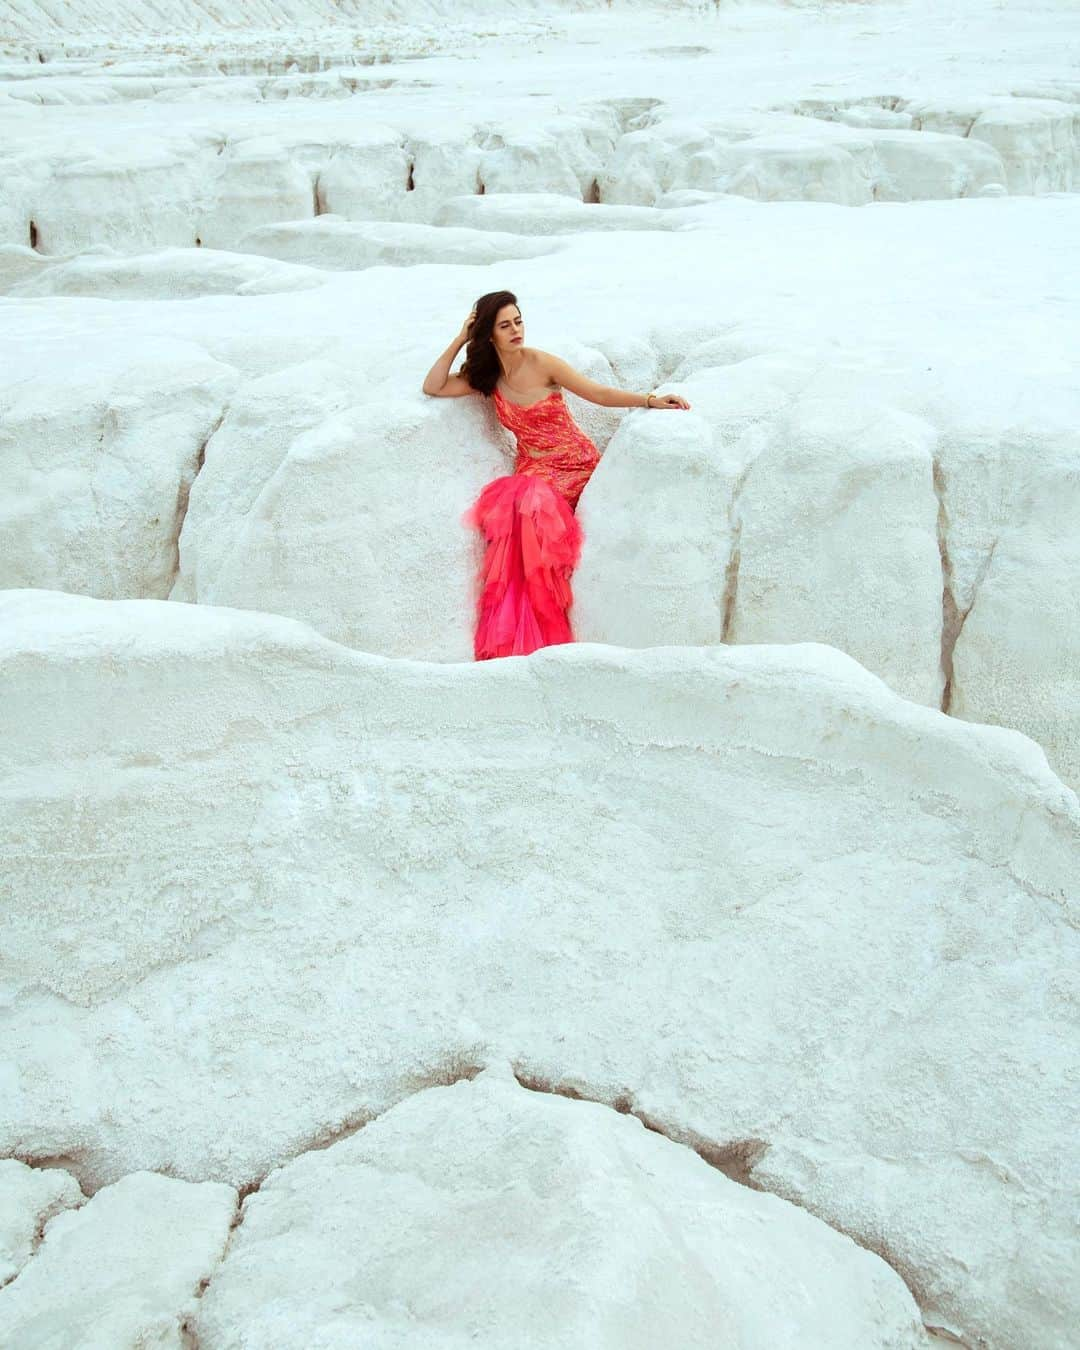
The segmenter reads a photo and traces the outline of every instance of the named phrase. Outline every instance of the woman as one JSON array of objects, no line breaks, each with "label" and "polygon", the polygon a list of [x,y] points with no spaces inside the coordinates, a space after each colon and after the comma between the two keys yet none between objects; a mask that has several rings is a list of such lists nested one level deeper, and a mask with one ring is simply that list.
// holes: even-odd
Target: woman
[{"label": "woman", "polygon": [[[543,646],[573,641],[568,615],[572,600],[570,576],[580,557],[582,530],[574,512],[577,502],[600,457],[596,447],[575,423],[562,397],[562,387],[599,406],[686,409],[690,406],[681,396],[629,393],[591,380],[554,355],[524,345],[523,319],[514,294],[501,290],[480,297],[454,341],[431,368],[421,388],[433,397],[493,396],[497,417],[518,439],[514,473],[489,482],[462,518],[466,525],[478,527],[486,538],[474,646],[476,660],[527,653]],[[459,373],[449,374],[450,365],[467,342],[466,359]]]}]

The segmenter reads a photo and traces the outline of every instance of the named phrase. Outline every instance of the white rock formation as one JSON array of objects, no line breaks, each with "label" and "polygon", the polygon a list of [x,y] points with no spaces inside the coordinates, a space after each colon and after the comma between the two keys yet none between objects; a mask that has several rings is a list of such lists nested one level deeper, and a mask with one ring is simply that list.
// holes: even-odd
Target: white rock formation
[{"label": "white rock formation", "polygon": [[[1078,651],[1080,90],[1068,58],[1080,34],[1074,0],[715,4],[692,0],[233,0],[0,0],[0,588],[0,631],[0,1155],[0,1345],[61,1347],[356,1342],[425,1350],[424,1339],[519,1350],[522,1328],[581,1346],[580,1307],[601,1311],[608,1344],[693,1342],[704,1309],[745,1344],[912,1345],[921,1335],[886,1259],[911,1286],[929,1331],[979,1350],[1074,1350],[1077,1304],[1075,1104],[1077,803],[1044,763],[1080,784]],[[505,285],[520,294],[531,341],[609,384],[686,392],[694,412],[672,417],[570,404],[606,455],[580,506],[587,533],[573,623],[584,644],[478,669],[469,662],[476,543],[458,519],[484,480],[509,468],[508,441],[483,404],[425,401],[417,385],[478,294]],[[507,1077],[426,1092],[491,1064],[602,1106],[527,1094]],[[220,1271],[233,1191],[263,1182]],[[517,1278],[516,1307],[487,1294],[509,1197],[499,1274]],[[788,1273],[764,1313],[757,1271],[779,1253]],[[739,1223],[732,1257],[709,1277],[699,1257]],[[734,1188],[685,1146],[757,1188]],[[432,1233],[452,1236],[431,1272]]]},{"label": "white rock formation", "polygon": [[[150,10],[139,0],[66,0],[64,11],[52,11],[39,0],[5,0],[4,15],[12,34],[32,40],[60,39],[68,34],[109,33],[114,35],[205,32],[216,36],[250,27],[267,35],[277,28],[288,33],[301,23],[330,25],[345,20],[358,25],[411,21],[419,25],[434,25],[456,13],[452,0],[304,0],[293,0],[283,9],[278,0],[242,0],[233,10],[224,10],[213,0],[158,0]],[[506,11],[527,13],[547,9],[546,0],[475,0],[475,13],[489,15]],[[576,0],[577,9],[602,8],[607,0]],[[692,0],[673,0],[673,9],[696,10]],[[650,0],[629,0],[628,8],[649,7]],[[282,53],[280,36],[276,53],[283,65],[290,59]]]},{"label": "white rock formation", "polygon": [[351,271],[378,265],[407,266],[423,263],[462,264],[484,266],[507,259],[542,256],[558,251],[558,242],[523,239],[514,234],[485,230],[445,228],[406,222],[355,222],[331,215],[321,215],[313,220],[261,227],[240,238],[237,251],[333,270]]},{"label": "white rock formation", "polygon": [[16,1276],[34,1253],[47,1223],[62,1210],[82,1204],[85,1198],[73,1176],[58,1168],[32,1168],[14,1159],[0,1159],[0,1287]]},{"label": "white rock formation", "polygon": [[[479,539],[460,519],[486,481],[513,470],[512,444],[483,400],[401,399],[325,362],[309,362],[247,384],[207,446],[205,464],[193,488],[179,544],[179,575],[169,598],[277,612],[308,621],[330,638],[364,650],[431,660],[470,660]],[[571,358],[595,377],[610,382],[612,374],[599,354],[582,349]]]},{"label": "white rock formation", "polygon": [[[975,720],[1010,724],[1039,739],[1057,770],[1076,784],[1076,626],[1061,621],[1080,578],[1070,547],[1043,548],[1042,499],[1062,499],[1080,463],[1080,402],[1067,353],[1078,335],[1069,306],[1077,233],[1072,200],[881,205],[859,213],[823,206],[745,204],[731,199],[646,211],[678,231],[581,232],[543,198],[535,221],[569,229],[555,258],[535,257],[520,293],[538,342],[606,383],[646,390],[665,377],[693,401],[693,433],[670,415],[630,413],[581,503],[587,543],[575,584],[577,630],[587,639],[629,644],[820,640],[839,646],[906,695]],[[34,263],[31,249],[0,256],[14,289],[82,288],[148,294],[189,287],[188,304],[65,302],[62,318],[41,299],[11,302],[0,467],[0,580],[111,597],[167,597],[282,612],[362,649],[443,661],[469,658],[476,543],[459,519],[485,479],[510,468],[509,442],[489,413],[402,392],[403,370],[420,369],[447,340],[435,316],[512,277],[499,267],[385,275],[385,267],[337,277],[332,285],[278,295],[248,292],[326,275],[294,263],[289,277],[259,279],[267,260],[207,250],[165,250],[151,258]],[[977,644],[981,615],[953,658],[961,618],[1002,531],[1031,563],[1012,570],[1008,639],[996,628]],[[269,232],[312,242],[314,261],[337,236],[370,227],[317,221]],[[575,414],[604,449],[623,415],[569,398]],[[522,222],[528,195],[471,199]],[[122,415],[121,461],[97,448]],[[883,249],[895,262],[894,279],[869,280]],[[986,251],[966,258],[972,211]],[[1029,632],[1056,654],[1028,663]],[[59,395],[41,373],[75,368]],[[932,331],[921,328],[928,306],[939,316]],[[1029,244],[1039,217],[1038,267]]]},{"label": "white rock formation", "polygon": [[[332,213],[352,221],[472,224],[442,217],[448,198],[489,193],[559,195],[571,202],[653,207],[681,189],[768,201],[797,200],[845,205],[1070,190],[1080,177],[1080,112],[1063,98],[1017,98],[984,91],[966,98],[895,98],[847,106],[801,97],[783,99],[781,108],[751,108],[727,91],[728,106],[692,55],[632,96],[618,79],[592,79],[584,92],[542,67],[531,76],[542,87],[507,93],[494,67],[466,109],[446,113],[444,87],[431,98],[403,61],[383,84],[352,75],[298,76],[281,86],[222,71],[215,83],[181,54],[101,80],[84,66],[55,68],[35,85],[0,72],[0,103],[5,104],[5,139],[0,151],[5,193],[0,209],[0,241],[60,256],[100,247],[139,252],[164,245],[233,248],[251,230]],[[729,62],[738,59],[721,31],[715,39]],[[762,91],[751,79],[743,96],[757,106]],[[280,101],[299,104],[296,118],[282,119]],[[485,96],[499,106],[497,119],[482,111]],[[457,104],[456,81],[441,70]],[[356,62],[356,49],[332,59]]]},{"label": "white rock formation", "polygon": [[46,367],[32,343],[10,344],[5,372],[7,400],[0,426],[0,585],[53,587],[104,597],[168,595],[177,565],[177,539],[203,447],[222,416],[236,373],[190,342],[164,338],[143,339],[136,350],[131,344],[90,346],[84,338],[55,334],[46,344]]},{"label": "white rock formation", "polygon": [[151,1346],[180,1350],[189,1344],[182,1323],[194,1309],[197,1295],[222,1256],[238,1200],[232,1187],[217,1183],[196,1184],[146,1172],[136,1172],[101,1190],[80,1208],[64,1211],[50,1221],[37,1253],[15,1280],[0,1290],[0,1344],[32,1350],[63,1346],[75,1350],[138,1350]]},{"label": "white rock formation", "polygon": [[[943,693],[940,654],[942,577],[933,471],[936,430],[925,421],[868,400],[797,392],[806,379],[797,365],[765,360],[702,371],[679,384],[695,411],[692,418],[629,417],[608,448],[603,471],[589,487],[580,512],[588,540],[577,576],[576,631],[581,639],[637,646],[665,643],[820,641],[844,649],[906,696],[938,708]],[[762,405],[759,417],[748,420],[754,401]]]},{"label": "white rock formation", "polygon": [[949,710],[969,719],[1023,728],[1043,745],[1059,772],[1072,783],[1080,783],[1080,669],[1068,635],[1080,632],[1080,440],[1080,427],[1056,441],[1045,435],[1033,456],[1031,445],[1008,447],[1000,458],[1016,470],[1020,456],[1025,458],[1023,470],[1007,477],[1011,510],[979,557],[979,570],[965,594],[957,586],[958,633],[952,655],[952,696]]},{"label": "white rock formation", "polygon": [[[581,562],[575,573],[574,626],[579,640],[637,647],[672,644],[708,645],[723,641],[730,604],[726,591],[728,566],[733,544],[730,511],[739,470],[717,447],[709,420],[696,411],[690,415],[663,421],[643,415],[628,417],[605,451],[603,466],[591,482],[578,510],[586,536]],[[705,394],[704,380],[684,386],[696,410]]]},{"label": "white rock formation", "polygon": [[256,1344],[291,1350],[420,1345],[434,1350],[465,1345],[651,1350],[658,1345],[783,1350],[915,1350],[928,1344],[916,1306],[900,1279],[885,1263],[795,1207],[732,1182],[691,1152],[602,1105],[525,1091],[508,1072],[489,1070],[474,1080],[418,1093],[347,1139],[298,1158],[273,1174],[244,1203],[242,1223],[199,1308],[196,1331],[202,1350],[235,1350]]},{"label": "white rock formation", "polygon": [[1004,163],[991,145],[950,135],[864,125],[859,127],[781,113],[733,114],[720,120],[660,118],[621,137],[598,179],[600,196],[604,202],[651,206],[670,191],[688,188],[730,193],[765,201],[808,200],[855,206],[878,200],[902,201],[975,196],[1008,190]]},{"label": "white rock formation", "polygon": [[[0,259],[0,275],[6,271],[14,280],[4,288],[7,295],[22,297],[58,295],[98,297],[106,299],[171,300],[222,294],[259,295],[309,289],[324,285],[326,278],[313,268],[209,249],[169,249],[128,257],[90,255],[66,259],[47,259],[31,250],[8,246]],[[33,259],[32,267],[20,268],[19,263]]]},{"label": "white rock formation", "polygon": [[[471,659],[472,580],[477,564],[476,541],[459,518],[487,480],[512,468],[509,455],[500,456],[487,413],[474,402],[412,404],[407,413],[399,401],[357,399],[355,380],[327,363],[310,362],[247,384],[207,447],[206,462],[192,493],[179,548],[179,576],[170,598],[279,612],[310,621],[323,633],[354,647],[428,659]],[[454,494],[431,490],[454,460]]]},{"label": "white rock formation", "polygon": [[993,147],[1005,168],[1007,189],[1015,193],[1035,193],[1073,190],[1080,182],[1080,109],[1074,87],[1070,101],[1048,98],[993,97],[963,100],[924,100],[905,105],[915,128],[929,128]]},{"label": "white rock formation", "polygon": [[652,206],[624,206],[605,203],[587,203],[563,194],[553,193],[502,192],[452,197],[441,206],[435,217],[435,224],[445,230],[454,225],[495,232],[511,231],[518,235],[543,235],[598,231],[661,230],[677,228],[692,213]]},{"label": "white rock formation", "polygon": [[1011,731],[970,725],[901,699],[843,654],[817,645],[622,650],[580,643],[498,663],[442,665],[387,660],[340,648],[293,621],[235,610],[24,591],[2,597],[4,851],[14,898],[5,915],[7,1036],[21,1079],[0,1108],[0,1147],[65,1157],[85,1183],[100,1184],[138,1167],[241,1184],[430,1083],[499,1056],[531,1078],[633,1109],[884,1254],[914,1290],[927,1321],[991,1346],[1066,1346],[1075,1322],[1071,1190],[1076,1176],[1065,1075],[1075,1038],[1076,900],[1080,810],[1033,743]]}]

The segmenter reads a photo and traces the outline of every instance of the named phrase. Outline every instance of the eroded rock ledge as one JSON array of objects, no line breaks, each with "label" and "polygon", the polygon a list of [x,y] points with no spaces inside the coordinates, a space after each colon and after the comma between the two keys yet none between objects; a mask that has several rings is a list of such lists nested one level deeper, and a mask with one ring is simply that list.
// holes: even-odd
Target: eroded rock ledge
[{"label": "eroded rock ledge", "polygon": [[508,1060],[526,1077],[635,1110],[676,1140],[767,1141],[752,1178],[887,1256],[919,1298],[925,1320],[992,1347],[1062,1344],[1075,1319],[1067,1270],[1075,1252],[1067,1195],[1066,1049],[1075,1033],[1077,802],[1022,735],[963,723],[901,699],[840,652],[820,646],[621,649],[583,643],[489,665],[433,665],[367,656],[335,645],[297,622],[245,611],[23,591],[1,597],[3,851],[14,898],[4,917],[6,1037],[22,1079],[0,1108],[0,1149],[26,1159],[68,1157],[89,1189],[142,1169],[242,1187],[344,1126],[381,1114],[452,1065]]}]

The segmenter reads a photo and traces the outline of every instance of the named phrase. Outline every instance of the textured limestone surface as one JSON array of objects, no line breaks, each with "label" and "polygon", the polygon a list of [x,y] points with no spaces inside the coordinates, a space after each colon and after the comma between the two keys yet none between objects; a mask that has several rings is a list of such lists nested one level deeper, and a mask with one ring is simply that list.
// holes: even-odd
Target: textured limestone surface
[{"label": "textured limestone surface", "polygon": [[69,1347],[73,1350],[138,1350],[149,1346],[183,1350],[191,1344],[182,1325],[223,1254],[238,1200],[231,1186],[211,1182],[197,1184],[138,1170],[101,1189],[81,1207],[64,1210],[49,1221],[35,1256],[12,1282],[0,1290],[0,1344],[34,1350]]},{"label": "textured limestone surface", "polygon": [[[723,1344],[737,1350],[964,1344],[970,1350],[1076,1350],[1079,812],[1080,381],[1080,11],[1073,0],[471,0],[0,0],[0,1345],[53,1350],[368,1345],[379,1350]],[[512,467],[512,443],[484,399],[425,397],[420,382],[481,293],[515,291],[530,343],[619,391],[681,393],[691,411],[643,411],[565,398],[603,457],[581,499],[572,645],[478,669],[471,662],[479,541],[460,519],[482,485]]]},{"label": "textured limestone surface", "polygon": [[62,1210],[82,1204],[84,1197],[75,1179],[61,1169],[37,1169],[11,1158],[0,1159],[0,1288],[15,1277],[37,1249],[44,1227],[51,1218]]},{"label": "textured limestone surface", "polygon": [[420,1345],[442,1349],[479,1341],[484,1345],[646,1350],[659,1344],[812,1350],[912,1350],[928,1345],[918,1310],[903,1282],[884,1262],[796,1207],[732,1182],[691,1152],[603,1105],[525,1091],[503,1065],[469,1081],[419,1092],[349,1138],[302,1156],[275,1172],[245,1201],[242,1224],[199,1309],[196,1327],[200,1348],[223,1350],[261,1343],[286,1348]]},{"label": "textured limestone surface", "polygon": [[971,725],[902,699],[840,651],[814,644],[626,649],[583,643],[481,665],[389,660],[340,647],[293,620],[221,607],[114,601],[24,589],[2,596],[4,852],[14,899],[5,916],[7,1037],[20,1071],[0,1115],[0,1147],[25,1159],[62,1156],[88,1187],[142,1168],[240,1185],[423,1087],[500,1056],[526,1077],[633,1110],[885,1255],[913,1288],[927,1321],[991,1343],[1065,1345],[1076,1316],[1067,1272],[1077,1253],[1067,1193],[1075,1182],[1066,1085],[1076,1034],[1078,804],[1033,742],[1010,730]]}]

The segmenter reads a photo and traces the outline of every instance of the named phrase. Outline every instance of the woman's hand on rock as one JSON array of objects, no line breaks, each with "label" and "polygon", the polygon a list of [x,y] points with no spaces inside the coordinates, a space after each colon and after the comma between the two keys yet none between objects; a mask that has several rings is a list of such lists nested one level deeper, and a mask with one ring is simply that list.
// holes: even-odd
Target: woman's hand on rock
[{"label": "woman's hand on rock", "polygon": [[690,405],[686,399],[681,396],[673,394],[661,395],[657,394],[651,399],[651,409],[690,409]]}]

